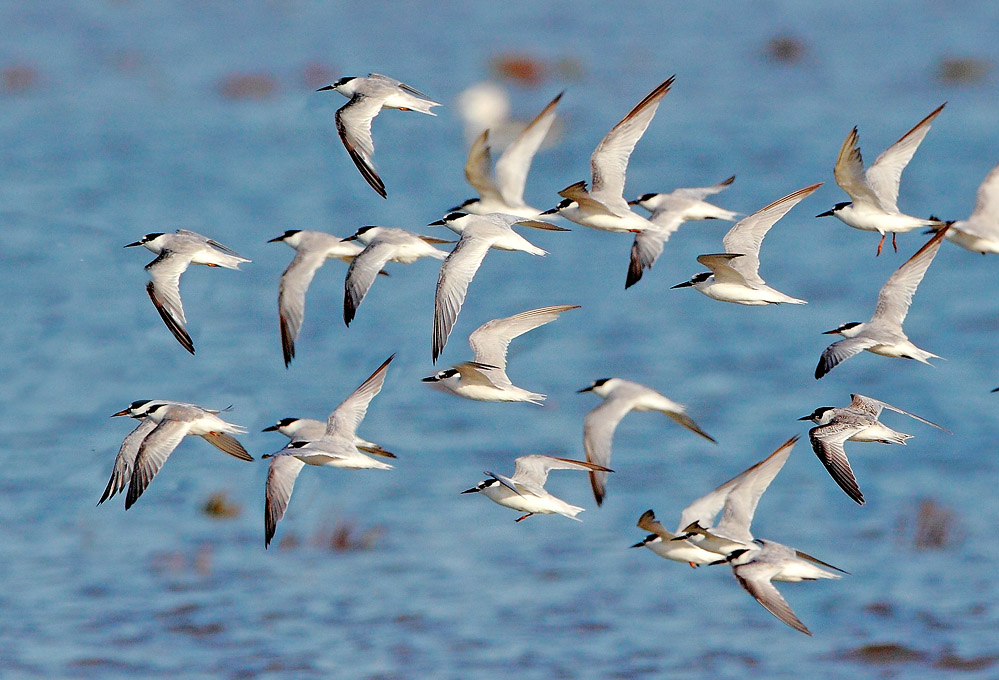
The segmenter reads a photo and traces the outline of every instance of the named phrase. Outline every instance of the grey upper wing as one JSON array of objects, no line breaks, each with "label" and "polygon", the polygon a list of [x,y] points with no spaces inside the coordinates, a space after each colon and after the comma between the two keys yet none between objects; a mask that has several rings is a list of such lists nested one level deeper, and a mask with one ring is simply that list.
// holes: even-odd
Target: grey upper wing
[{"label": "grey upper wing", "polygon": [[880,290],[874,314],[871,319],[871,323],[881,323],[900,329],[906,317],[914,295],[920,283],[938,251],[949,227],[944,227],[936,232],[913,256],[896,270]]},{"label": "grey upper wing", "polygon": [[883,407],[893,411],[907,416],[946,432],[951,433],[947,429],[933,422],[889,404],[885,402],[858,394],[851,394],[852,401],[850,407],[856,409],[872,414],[876,419],[880,414]]},{"label": "grey upper wing", "polygon": [[863,424],[840,423],[835,421],[830,424],[809,429],[809,437],[813,450],[834,480],[852,500],[861,505],[865,502],[854,473],[845,452],[844,443],[848,438],[867,427]]},{"label": "grey upper wing", "polygon": [[142,442],[148,434],[154,430],[158,424],[151,419],[143,418],[135,429],[124,439],[114,463],[112,473],[106,488],[97,505],[99,505],[124,489],[132,474],[135,460]]},{"label": "grey upper wing", "polygon": [[136,458],[133,471],[126,496],[125,509],[129,509],[144,491],[170,455],[190,430],[191,422],[187,420],[175,420],[165,419],[142,441]]},{"label": "grey upper wing", "polygon": [[502,153],[496,164],[495,171],[496,185],[506,204],[515,206],[523,204],[523,194],[527,176],[534,156],[547,135],[555,119],[555,108],[564,93],[559,93]]},{"label": "grey upper wing", "polygon": [[476,139],[469,151],[464,170],[466,180],[478,193],[481,199],[503,200],[494,180],[490,149],[488,142],[489,129],[487,129]]},{"label": "grey upper wing", "polygon": [[866,349],[875,346],[877,342],[869,338],[862,337],[847,338],[833,343],[824,350],[816,367],[814,377],[820,379],[840,363]]},{"label": "grey upper wing", "polygon": [[474,353],[474,362],[486,364],[505,370],[508,346],[513,339],[538,327],[555,321],[562,312],[577,308],[579,305],[556,305],[530,310],[508,317],[488,321],[474,331],[469,337],[469,343]]},{"label": "grey upper wing", "polygon": [[630,210],[623,196],[627,166],[631,155],[638,141],[644,134],[655,114],[661,100],[668,92],[675,77],[670,77],[651,92],[603,138],[591,156],[592,187],[590,192],[591,196],[613,210],[626,212]]},{"label": "grey upper wing", "polygon": [[788,440],[772,454],[758,464],[753,466],[737,477],[725,500],[722,518],[714,528],[719,535],[738,541],[749,543],[754,539],[750,528],[759,500],[784,465],[797,440],[796,436]]},{"label": "grey upper wing", "polygon": [[325,252],[303,249],[297,251],[296,255],[282,275],[279,287],[279,319],[284,360],[287,367],[295,354],[295,343],[304,320],[306,293],[316,273],[326,260]]},{"label": "grey upper wing", "polygon": [[933,111],[896,142],[881,153],[865,174],[868,182],[885,208],[892,212],[897,212],[897,202],[900,180],[902,173],[928,132],[932,122],[944,108],[946,102]]},{"label": "grey upper wing", "polygon": [[373,397],[381,391],[387,372],[388,367],[395,355],[394,354],[385,361],[350,395],[330,414],[327,423],[325,437],[336,436],[343,437],[352,443],[358,426],[365,416],[368,407]]},{"label": "grey upper wing", "polygon": [[432,356],[435,363],[446,343],[460,311],[470,283],[492,244],[493,240],[462,235],[451,254],[447,256],[441,266],[435,294],[435,309],[433,323],[433,339]]},{"label": "grey upper wing", "polygon": [[822,183],[818,183],[788,194],[736,223],[723,238],[723,245],[726,253],[735,253],[743,256],[732,261],[730,265],[742,274],[750,284],[759,285],[765,282],[758,274],[759,264],[759,251],[764,238],[773,225],[791,210],[795,205],[818,189]]},{"label": "grey upper wing", "polygon": [[779,568],[765,562],[760,563],[752,562],[746,564],[733,567],[733,572],[741,586],[772,614],[783,622],[801,632],[811,636],[810,631],[799,619],[779,592],[770,579],[779,572]]},{"label": "grey upper wing", "polygon": [[384,198],[386,197],[385,185],[373,167],[371,159],[374,151],[373,140],[371,134],[371,124],[373,119],[382,109],[382,100],[358,93],[344,106],[337,111],[335,117],[338,133],[351,159],[364,178],[375,191]]},{"label": "grey upper wing", "polygon": [[174,336],[187,351],[194,353],[193,341],[184,326],[186,320],[180,295],[179,286],[180,277],[190,264],[191,255],[178,253],[164,248],[156,258],[144,268],[150,273],[151,280],[146,287],[147,293],[165,324]]},{"label": "grey upper wing", "polygon": [[376,240],[371,243],[352,260],[347,272],[345,280],[344,311],[344,321],[347,326],[355,318],[356,311],[382,268],[391,258],[394,253],[395,246],[389,243]]},{"label": "grey upper wing", "polygon": [[297,458],[291,455],[274,456],[270,463],[265,490],[265,548],[269,545],[275,533],[277,523],[283,518],[292,494],[297,477],[305,464]]},{"label": "grey upper wing", "polygon": [[[618,424],[631,409],[631,401],[626,399],[616,399],[611,395],[584,417],[584,452],[588,462],[605,467],[609,466],[612,450],[613,435]],[[589,476],[596,502],[600,506],[606,493],[606,472],[592,471]]]}]

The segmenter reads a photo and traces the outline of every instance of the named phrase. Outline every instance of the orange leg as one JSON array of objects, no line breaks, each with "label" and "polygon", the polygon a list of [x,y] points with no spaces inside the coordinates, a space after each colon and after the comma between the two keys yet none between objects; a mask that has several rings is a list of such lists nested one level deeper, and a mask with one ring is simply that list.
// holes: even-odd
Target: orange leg
[{"label": "orange leg", "polygon": [[896,238],[897,234],[893,232],[893,239],[892,243],[894,251],[897,253],[897,247]]},{"label": "orange leg", "polygon": [[877,256],[880,256],[882,249],[884,241],[885,241],[886,235],[882,235],[881,241],[879,243],[877,250]]},{"label": "orange leg", "polygon": [[529,513],[522,516],[515,520],[515,522],[519,522],[533,515],[535,513]]}]

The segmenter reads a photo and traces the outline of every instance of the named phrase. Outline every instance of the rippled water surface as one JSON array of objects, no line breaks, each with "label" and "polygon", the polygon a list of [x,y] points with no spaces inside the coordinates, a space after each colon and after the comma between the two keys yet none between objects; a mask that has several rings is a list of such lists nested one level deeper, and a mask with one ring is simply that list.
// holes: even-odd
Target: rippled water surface
[{"label": "rippled water surface", "polygon": [[[944,245],[919,291],[905,329],[917,344],[945,357],[935,368],[864,354],[817,383],[810,375],[832,326],[869,316],[878,288],[924,237],[902,234],[898,250],[874,257],[877,236],[813,217],[843,199],[830,170],[845,133],[858,124],[867,161],[942,102],[949,102],[904,176],[899,205],[910,214],[965,217],[984,174],[999,160],[999,5],[992,3],[662,3],[322,3],[288,0],[222,3],[111,1],[0,4],[0,144],[1,446],[0,659],[3,678],[93,677],[634,678],[657,677],[921,677],[945,673],[994,678],[999,669],[995,464],[998,260]],[[462,89],[491,77],[497,55],[528,56],[541,70],[534,85],[509,83],[515,116],[527,119],[563,88],[558,144],[539,154],[526,190],[529,202],[550,208],[559,189],[588,175],[587,157],[603,134],[654,86],[675,72],[677,80],[631,160],[627,195],[738,178],[717,203],[745,214],[813,181],[828,183],[779,223],[763,244],[763,274],[776,288],[811,302],[804,307],[743,308],[670,287],[698,271],[697,254],[718,251],[725,223],[691,223],[669,242],[655,270],[628,292],[623,287],[630,238],[587,230],[527,235],[552,254],[490,253],[474,281],[442,364],[468,359],[467,333],[486,320],[553,303],[583,306],[512,345],[510,375],[518,384],[550,395],[546,405],[472,403],[427,388],[435,263],[396,266],[374,286],[349,330],[341,322],[343,263],[329,262],[314,280],[297,358],[288,371],[282,365],[275,307],[278,278],[293,252],[267,240],[290,228],[348,234],[365,223],[419,229],[471,194],[461,175],[467,145],[454,101]],[[915,435],[906,448],[859,444],[849,449],[868,505],[850,503],[802,442],[759,506],[754,532],[805,550],[852,573],[838,581],[780,585],[788,601],[815,634],[811,639],[779,623],[742,591],[726,567],[691,569],[627,547],[644,536],[634,521],[651,506],[669,527],[686,504],[807,429],[795,419],[822,405],[844,404],[852,392],[868,393],[948,426],[951,436],[887,413],[888,424]],[[251,429],[242,441],[255,456],[279,449],[282,437],[258,431],[283,416],[322,417],[393,351],[398,356],[360,431],[400,456],[392,472],[305,469],[271,550],[263,549],[261,518],[266,465],[240,463],[193,439],[184,441],[139,503],[125,514],[118,499],[94,508],[129,423],[106,417],[137,398],[168,398],[233,409],[226,417]],[[529,452],[581,458],[582,417],[598,400],[574,391],[611,374],[639,380],[688,405],[692,416],[720,442],[714,447],[657,414],[633,413],[620,424],[606,503],[596,510],[583,474],[553,472],[548,488],[586,510],[582,524],[551,515],[514,523],[513,512],[460,491]],[[336,138],[332,114],[344,99],[312,91],[343,74],[391,73],[444,103],[437,118],[389,111],[375,121],[376,162],[390,196],[384,201],[365,185]],[[206,233],[254,260],[240,272],[194,267],[182,279],[196,357],[187,356],[162,325],[143,291],[149,252],[121,247],[148,232],[179,228]],[[218,492],[239,509],[236,518],[214,518],[201,509]],[[791,60],[773,56],[780,37]]]}]

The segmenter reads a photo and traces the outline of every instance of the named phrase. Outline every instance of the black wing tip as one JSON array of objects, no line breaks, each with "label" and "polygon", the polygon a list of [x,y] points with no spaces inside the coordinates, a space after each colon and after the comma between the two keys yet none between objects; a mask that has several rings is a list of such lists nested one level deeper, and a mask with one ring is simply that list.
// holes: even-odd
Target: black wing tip
[{"label": "black wing tip", "polygon": [[285,367],[289,368],[291,362],[295,356],[295,342],[291,335],[287,326],[287,321],[283,315],[279,317],[280,321],[280,327],[282,347],[283,356]]}]

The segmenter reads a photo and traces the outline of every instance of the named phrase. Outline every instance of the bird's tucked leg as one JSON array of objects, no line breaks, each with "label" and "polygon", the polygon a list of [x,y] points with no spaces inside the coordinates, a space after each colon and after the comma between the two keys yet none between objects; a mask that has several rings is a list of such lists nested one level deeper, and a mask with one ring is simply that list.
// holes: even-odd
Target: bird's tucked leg
[{"label": "bird's tucked leg", "polygon": [[524,515],[515,520],[515,522],[519,522],[533,515],[535,513],[528,513]]}]

